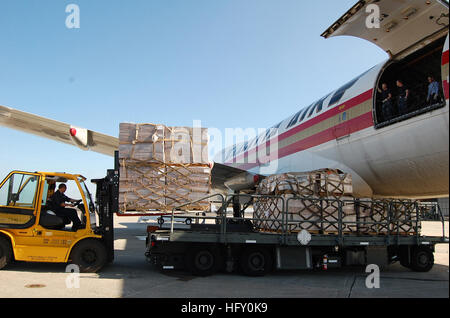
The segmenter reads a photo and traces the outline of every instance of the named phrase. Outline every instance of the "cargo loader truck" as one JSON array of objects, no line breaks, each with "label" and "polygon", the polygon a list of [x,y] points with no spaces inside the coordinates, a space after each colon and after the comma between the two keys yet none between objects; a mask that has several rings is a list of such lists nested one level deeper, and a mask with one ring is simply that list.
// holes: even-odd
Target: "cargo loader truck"
[{"label": "cargo loader truck", "polygon": [[[346,266],[375,264],[381,267],[397,262],[406,267],[419,272],[427,272],[433,267],[434,261],[433,253],[436,244],[449,242],[444,234],[440,237],[420,236],[420,224],[422,220],[423,206],[415,202],[410,210],[414,217],[413,226],[414,232],[407,234],[401,233],[401,227],[410,220],[390,218],[377,222],[370,222],[370,225],[380,225],[388,230],[384,233],[346,233],[342,230],[347,224],[343,219],[342,207],[350,202],[324,199],[313,199],[301,197],[289,199],[286,203],[281,197],[271,196],[234,194],[225,197],[219,194],[214,196],[220,207],[216,216],[206,217],[192,217],[194,220],[190,228],[174,229],[173,217],[169,217],[171,224],[169,229],[150,230],[148,234],[146,256],[151,263],[162,269],[186,269],[195,275],[206,276],[222,270],[231,271],[237,270],[249,276],[262,276],[274,270],[304,270],[340,268]],[[289,230],[292,224],[286,212],[287,207],[293,200],[313,202],[318,206],[336,206],[340,212],[338,217],[332,222],[338,228],[336,232],[317,231],[311,232],[305,229],[295,233]],[[252,211],[248,217],[245,210],[251,205],[269,201],[281,203],[283,212],[282,219],[273,222],[279,222],[280,227],[279,231],[263,231],[256,226],[263,220],[252,217]],[[384,208],[393,210],[398,201],[389,200]],[[356,221],[351,223],[356,228],[363,225]],[[306,222],[319,224],[324,223],[319,220]],[[368,204],[368,202],[360,203],[356,200],[350,204]],[[441,218],[444,233],[445,219]]]}]

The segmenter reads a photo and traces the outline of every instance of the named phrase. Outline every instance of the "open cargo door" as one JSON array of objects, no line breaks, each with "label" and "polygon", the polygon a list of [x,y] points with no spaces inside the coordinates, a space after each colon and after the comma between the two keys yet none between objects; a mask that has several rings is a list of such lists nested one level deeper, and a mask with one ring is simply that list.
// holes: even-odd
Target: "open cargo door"
[{"label": "open cargo door", "polygon": [[358,37],[370,41],[388,53],[391,57],[396,56],[416,44],[425,42],[425,45],[448,33],[449,16],[449,6],[447,2],[438,0],[361,0],[324,32],[322,36],[326,38],[343,35]]}]

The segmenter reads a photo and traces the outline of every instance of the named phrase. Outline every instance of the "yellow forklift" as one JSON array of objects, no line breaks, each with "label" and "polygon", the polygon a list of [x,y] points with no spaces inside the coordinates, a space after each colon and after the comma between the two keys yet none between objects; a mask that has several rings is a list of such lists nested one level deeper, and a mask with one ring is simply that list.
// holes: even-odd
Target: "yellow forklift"
[{"label": "yellow forklift", "polygon": [[[13,171],[0,183],[0,269],[4,268],[14,261],[64,263],[75,264],[79,266],[80,272],[95,272],[114,259],[113,211],[118,211],[113,205],[118,203],[110,193],[118,194],[118,175],[117,170],[108,170],[107,177],[91,181],[97,184],[96,199],[96,206],[86,184],[84,176],[62,173],[33,172]],[[69,196],[81,198],[74,204],[82,224],[81,228],[73,232],[69,226],[70,220],[58,216],[52,211],[48,201],[56,186],[62,183],[69,183]]]}]

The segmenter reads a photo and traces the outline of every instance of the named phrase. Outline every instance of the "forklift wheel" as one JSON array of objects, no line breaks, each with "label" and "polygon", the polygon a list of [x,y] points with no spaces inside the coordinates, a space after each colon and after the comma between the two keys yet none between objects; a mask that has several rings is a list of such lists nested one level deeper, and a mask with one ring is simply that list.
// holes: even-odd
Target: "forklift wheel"
[{"label": "forklift wheel", "polygon": [[94,273],[101,269],[105,265],[107,261],[107,253],[104,244],[97,240],[93,239],[88,239],[80,242],[73,248],[71,255],[71,263],[79,266],[80,272],[87,273]]},{"label": "forklift wheel", "polygon": [[11,262],[13,253],[12,252],[11,244],[10,244],[9,240],[6,239],[2,237],[0,237],[0,269],[2,269],[8,265]]}]

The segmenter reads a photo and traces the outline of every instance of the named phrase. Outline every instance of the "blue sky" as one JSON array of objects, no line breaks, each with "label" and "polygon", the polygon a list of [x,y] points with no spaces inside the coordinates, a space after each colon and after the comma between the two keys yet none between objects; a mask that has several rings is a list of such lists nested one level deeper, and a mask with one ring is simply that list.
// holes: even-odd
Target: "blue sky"
[{"label": "blue sky", "polygon": [[[263,128],[272,126],[388,57],[381,49],[363,40],[347,37],[324,39],[319,35],[354,4],[357,0],[132,0],[128,1],[114,0],[0,0],[0,104],[118,137],[119,122],[154,123],[191,127],[193,120],[201,120],[204,127],[227,128]],[[81,173],[90,179],[102,177],[113,164],[112,158],[16,131],[0,127],[0,179],[13,169]],[[67,14],[64,8],[72,3],[80,7],[80,29],[68,29],[65,24]]]}]

